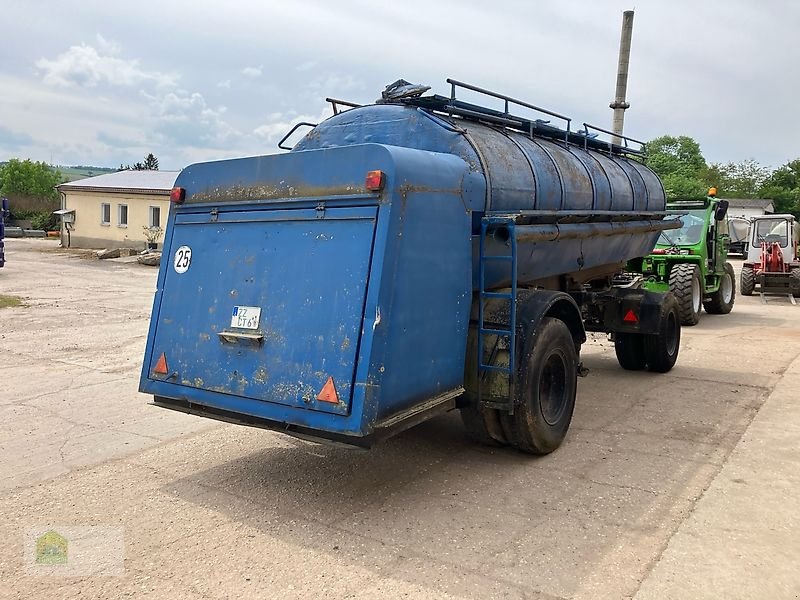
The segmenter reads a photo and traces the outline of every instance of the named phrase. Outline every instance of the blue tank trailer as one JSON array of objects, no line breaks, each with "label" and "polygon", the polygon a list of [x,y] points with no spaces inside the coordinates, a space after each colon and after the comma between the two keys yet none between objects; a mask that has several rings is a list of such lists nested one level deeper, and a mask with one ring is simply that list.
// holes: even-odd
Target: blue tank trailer
[{"label": "blue tank trailer", "polygon": [[5,222],[10,213],[9,208],[9,203],[7,198],[0,198],[0,267],[5,266],[5,249],[4,245],[5,233]]},{"label": "blue tank trailer", "polygon": [[[680,327],[675,298],[615,280],[629,259],[648,255],[661,232],[680,225],[665,218],[665,194],[659,178],[640,162],[624,137],[621,146],[600,140],[588,125],[575,133],[568,118],[487,90],[450,80],[451,96],[423,95],[427,89],[401,81],[391,85],[375,105],[357,106],[331,99],[335,115],[313,128],[289,153],[195,164],[183,170],[175,183],[139,389],[154,396],[155,405],[221,420],[279,430],[298,437],[365,447],[446,411],[459,408],[470,436],[484,443],[509,445],[534,454],[550,453],[562,442],[572,419],[578,376],[585,374],[579,355],[588,330],[611,334],[622,367],[662,372],[672,369],[679,351]],[[458,99],[466,90],[503,106],[495,110]],[[544,120],[515,116],[522,109],[566,120],[563,129]]]}]

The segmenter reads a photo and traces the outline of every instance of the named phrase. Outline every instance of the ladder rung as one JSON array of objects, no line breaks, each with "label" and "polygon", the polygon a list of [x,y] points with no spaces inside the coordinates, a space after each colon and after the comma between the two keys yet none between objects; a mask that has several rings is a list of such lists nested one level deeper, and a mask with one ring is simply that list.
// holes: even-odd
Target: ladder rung
[{"label": "ladder rung", "polygon": [[514,257],[509,255],[484,255],[481,259],[485,261],[492,260],[505,260],[510,261],[514,259]]},{"label": "ladder rung", "polygon": [[509,374],[511,373],[511,369],[509,367],[505,367],[494,365],[489,365],[481,363],[480,362],[479,367],[482,370],[494,371],[503,372]]},{"label": "ladder rung", "polygon": [[509,336],[513,335],[513,331],[509,330],[493,329],[488,329],[480,328],[480,334],[483,335],[489,334],[490,335],[498,335]]},{"label": "ladder rung", "polygon": [[514,296],[510,293],[500,292],[481,292],[481,296],[485,298],[499,298],[511,300]]}]

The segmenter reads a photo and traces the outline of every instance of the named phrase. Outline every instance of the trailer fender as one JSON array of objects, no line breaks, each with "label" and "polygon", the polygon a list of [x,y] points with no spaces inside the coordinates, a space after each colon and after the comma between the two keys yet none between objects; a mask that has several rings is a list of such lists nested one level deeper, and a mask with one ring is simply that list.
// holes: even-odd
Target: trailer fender
[{"label": "trailer fender", "polygon": [[576,347],[576,352],[580,351],[580,346],[587,340],[580,309],[573,297],[564,292],[548,290],[534,290],[527,292],[523,292],[518,299],[517,318],[518,327],[523,323],[527,323],[531,326],[530,331],[536,331],[541,321],[546,317],[556,318],[564,322],[570,331]]}]

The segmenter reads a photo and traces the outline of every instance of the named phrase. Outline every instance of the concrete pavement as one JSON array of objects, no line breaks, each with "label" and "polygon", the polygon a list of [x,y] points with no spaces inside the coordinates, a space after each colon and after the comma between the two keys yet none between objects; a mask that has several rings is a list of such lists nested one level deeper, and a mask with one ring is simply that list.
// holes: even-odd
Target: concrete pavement
[{"label": "concrete pavement", "polygon": [[[151,407],[135,390],[155,278],[155,269],[87,260],[57,252],[44,241],[9,240],[9,264],[0,273],[0,293],[21,295],[28,306],[2,310],[0,340],[0,516],[0,597],[280,598],[796,598],[800,590],[791,570],[797,563],[797,460],[800,309],[776,298],[764,306],[755,298],[739,299],[731,316],[704,315],[698,327],[685,328],[678,366],[663,377],[620,370],[609,343],[599,336],[588,343],[583,358],[592,373],[581,381],[573,426],[562,448],[539,460],[509,450],[479,447],[466,440],[455,413],[421,425],[368,452],[308,444],[270,432],[216,423]],[[44,577],[27,574],[23,551],[24,531],[44,523],[55,526],[105,526],[124,531],[124,571],[121,577]]]}]

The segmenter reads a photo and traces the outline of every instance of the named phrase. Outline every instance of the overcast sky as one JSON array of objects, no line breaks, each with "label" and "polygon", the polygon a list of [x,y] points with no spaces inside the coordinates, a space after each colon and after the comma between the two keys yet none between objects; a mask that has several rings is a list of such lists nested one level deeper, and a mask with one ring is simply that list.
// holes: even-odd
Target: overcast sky
[{"label": "overcast sky", "polygon": [[800,0],[641,0],[636,4],[614,0],[408,0],[384,3],[377,0],[275,0],[162,2],[55,1],[5,0],[3,37],[0,41],[0,160],[17,157],[70,165],[114,166],[135,162],[151,151],[159,157],[162,168],[178,169],[197,161],[276,152],[276,142],[296,120],[318,121],[332,114],[323,99],[331,96],[363,103],[375,100],[385,85],[401,77],[448,94],[445,78],[451,77],[502,92],[600,126],[610,127],[622,11],[635,8],[635,15],[625,132],[644,141],[665,134],[694,136],[709,163],[751,159],[773,168],[800,156],[798,113],[800,85]]}]

